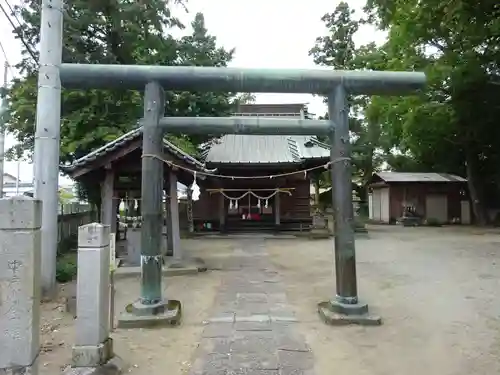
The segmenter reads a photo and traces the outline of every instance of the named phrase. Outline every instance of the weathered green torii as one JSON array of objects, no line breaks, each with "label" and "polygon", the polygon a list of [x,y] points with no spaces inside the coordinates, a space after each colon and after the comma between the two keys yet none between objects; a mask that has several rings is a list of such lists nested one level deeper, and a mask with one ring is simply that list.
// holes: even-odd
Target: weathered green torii
[{"label": "weathered green torii", "polygon": [[[305,135],[328,134],[331,142],[332,184],[335,226],[335,249],[336,295],[329,302],[319,304],[319,311],[323,318],[329,321],[380,323],[379,319],[372,320],[368,314],[368,305],[358,301],[351,182],[351,168],[347,94],[382,95],[408,94],[424,87],[426,80],[424,73],[412,72],[346,71],[322,70],[279,70],[197,67],[185,67],[67,64],[62,64],[60,74],[62,84],[67,88],[116,88],[144,90],[143,149],[144,156],[161,154],[163,132],[202,133],[279,134],[301,134]],[[328,99],[329,121],[288,119],[210,118],[164,118],[164,89],[173,90],[243,92],[306,93],[325,95]],[[169,304],[163,300],[161,284],[161,263],[160,243],[162,216],[163,162],[153,157],[144,157],[142,161],[142,281],[141,298],[129,307],[129,313],[142,319],[160,321],[163,314],[169,320]]]}]

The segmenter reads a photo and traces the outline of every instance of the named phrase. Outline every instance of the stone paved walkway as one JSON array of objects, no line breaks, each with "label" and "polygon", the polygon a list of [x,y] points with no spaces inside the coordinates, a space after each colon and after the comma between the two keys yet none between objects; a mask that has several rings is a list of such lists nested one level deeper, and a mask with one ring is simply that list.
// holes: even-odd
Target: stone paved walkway
[{"label": "stone paved walkway", "polygon": [[229,271],[225,270],[223,281],[218,293],[212,316],[206,324],[192,369],[191,375],[235,375],[239,374],[272,375],[313,375],[314,359],[309,347],[294,326],[297,320],[292,309],[288,302],[278,273],[269,262],[263,238],[254,239],[242,239],[229,261]]}]

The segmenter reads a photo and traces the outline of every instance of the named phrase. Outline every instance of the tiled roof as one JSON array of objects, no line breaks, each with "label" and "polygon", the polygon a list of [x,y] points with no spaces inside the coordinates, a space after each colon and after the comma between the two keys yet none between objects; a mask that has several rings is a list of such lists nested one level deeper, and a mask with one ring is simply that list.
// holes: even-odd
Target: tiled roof
[{"label": "tiled roof", "polygon": [[223,136],[219,141],[214,143],[210,149],[206,152],[205,159],[205,163],[224,164],[268,164],[291,163],[300,163],[305,160],[314,159],[321,159],[330,157],[330,150],[329,145],[319,142],[316,137],[306,136],[293,136],[271,135],[266,136],[258,135],[250,135],[232,134]]},{"label": "tiled roof", "polygon": [[[305,160],[330,158],[330,146],[318,141],[316,137],[307,136],[255,135],[232,134],[221,137],[218,141],[212,142],[211,146],[203,155],[206,163],[221,164],[279,164],[300,163]],[[292,103],[290,104],[244,104],[240,105],[235,115],[239,116],[288,117],[304,117],[307,110],[305,103]]]},{"label": "tiled roof", "polygon": [[443,173],[420,173],[398,172],[379,172],[374,175],[377,176],[381,179],[386,182],[466,182],[467,180],[459,176]]},{"label": "tiled roof", "polygon": [[[70,172],[79,168],[125,145],[141,137],[142,135],[142,126],[141,126],[125,134],[103,146],[76,160],[71,165],[62,165],[61,169]],[[202,163],[170,142],[164,139],[163,143],[166,151],[174,155],[180,159],[202,171],[209,172],[204,167],[203,163]]]}]

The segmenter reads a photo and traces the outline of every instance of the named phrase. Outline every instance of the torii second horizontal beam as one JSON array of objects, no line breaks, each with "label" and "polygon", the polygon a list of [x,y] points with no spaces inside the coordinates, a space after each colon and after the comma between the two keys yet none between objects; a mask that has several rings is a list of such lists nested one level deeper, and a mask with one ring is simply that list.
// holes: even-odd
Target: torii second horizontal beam
[{"label": "torii second horizontal beam", "polygon": [[67,88],[95,89],[100,88],[104,89],[115,88],[143,90],[148,82],[157,81],[167,90],[218,92],[287,93],[310,93],[328,95],[338,84],[343,84],[348,93],[372,95],[391,95],[408,94],[424,87],[426,82],[425,74],[421,72],[361,71],[286,69],[253,69],[218,67],[157,66],[102,64],[61,64],[60,75],[62,85]]},{"label": "torii second horizontal beam", "polygon": [[[165,117],[160,120],[160,125],[167,133],[200,134],[242,134],[265,135],[319,135],[328,134],[333,131],[334,126],[332,122],[327,120],[309,120],[297,118],[275,118],[253,117]],[[139,123],[143,124],[145,120],[141,119]]]}]

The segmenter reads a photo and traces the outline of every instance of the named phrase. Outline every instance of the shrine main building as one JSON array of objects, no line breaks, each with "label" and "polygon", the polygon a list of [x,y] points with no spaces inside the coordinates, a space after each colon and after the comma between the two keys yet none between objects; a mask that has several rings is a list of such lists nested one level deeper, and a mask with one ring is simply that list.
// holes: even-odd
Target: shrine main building
[{"label": "shrine main building", "polygon": [[[225,232],[277,230],[307,230],[312,222],[310,195],[311,178],[325,170],[323,166],[330,160],[330,147],[313,136],[259,135],[239,135],[230,134],[217,139],[203,156],[205,169],[215,170],[214,174],[227,177],[207,177],[203,184],[200,199],[193,204],[193,217],[195,230],[213,230]],[[247,104],[240,106],[238,111],[234,116],[297,117],[307,119],[307,107],[303,104]]]}]

